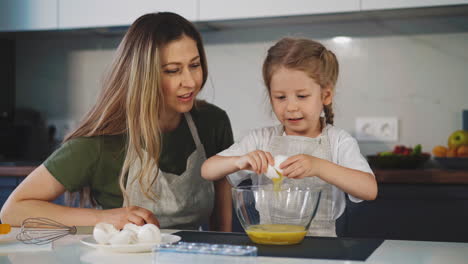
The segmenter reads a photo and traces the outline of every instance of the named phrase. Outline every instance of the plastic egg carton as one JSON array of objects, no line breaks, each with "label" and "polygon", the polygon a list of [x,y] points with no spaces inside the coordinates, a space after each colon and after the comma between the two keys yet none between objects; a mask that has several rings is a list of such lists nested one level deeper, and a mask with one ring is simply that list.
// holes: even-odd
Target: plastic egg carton
[{"label": "plastic egg carton", "polygon": [[206,264],[223,263],[223,261],[229,261],[226,263],[245,264],[256,264],[257,247],[253,246],[246,246],[222,244],[194,243],[180,242],[176,244],[170,244],[160,245],[153,248],[153,253],[154,263],[163,264],[169,263],[173,264],[182,263],[180,264],[194,263],[196,264],[201,263]]}]

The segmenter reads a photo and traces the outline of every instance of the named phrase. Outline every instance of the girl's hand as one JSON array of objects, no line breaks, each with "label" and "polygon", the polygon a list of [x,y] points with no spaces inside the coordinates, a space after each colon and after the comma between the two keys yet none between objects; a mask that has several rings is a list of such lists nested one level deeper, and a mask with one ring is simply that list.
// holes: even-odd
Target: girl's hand
[{"label": "girl's hand", "polygon": [[239,157],[235,164],[239,170],[250,170],[258,174],[266,173],[269,164],[274,165],[274,160],[271,153],[260,150],[256,150]]},{"label": "girl's hand", "polygon": [[320,165],[324,160],[319,158],[304,154],[300,154],[298,155],[292,156],[285,161],[280,165],[280,168],[283,169],[283,176],[290,178],[299,179],[303,178],[308,177],[320,176]]},{"label": "girl's hand", "polygon": [[155,216],[152,212],[144,208],[136,206],[129,206],[131,207],[118,208],[114,209],[102,210],[102,214],[99,222],[104,222],[113,224],[117,229],[122,229],[125,224],[129,223],[133,223],[140,226],[148,223],[157,225],[159,228],[159,222]]}]

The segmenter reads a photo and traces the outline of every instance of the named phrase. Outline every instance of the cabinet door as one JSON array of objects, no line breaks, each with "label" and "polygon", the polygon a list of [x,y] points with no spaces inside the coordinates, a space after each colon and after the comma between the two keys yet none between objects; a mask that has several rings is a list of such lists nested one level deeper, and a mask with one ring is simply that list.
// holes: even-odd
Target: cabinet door
[{"label": "cabinet door", "polygon": [[197,0],[176,0],[168,1],[146,0],[131,1],[125,0],[59,0],[59,29],[80,28],[118,26],[127,26],[131,24],[140,16],[147,13],[161,11],[167,11],[174,12],[183,16],[187,19],[193,21],[197,20]]},{"label": "cabinet door", "polygon": [[370,10],[389,9],[408,8],[427,7],[449,5],[468,4],[468,0],[362,0],[362,10]]},{"label": "cabinet door", "polygon": [[40,30],[57,29],[58,25],[57,16],[57,10],[58,0],[0,0],[0,31],[21,31]]},{"label": "cabinet door", "polygon": [[264,0],[243,0],[231,1],[209,0],[199,0],[200,6],[200,21],[220,20],[239,19],[247,18],[270,17],[314,14],[335,13],[359,11],[360,7],[360,0],[323,0],[319,1],[301,0],[278,1]]}]

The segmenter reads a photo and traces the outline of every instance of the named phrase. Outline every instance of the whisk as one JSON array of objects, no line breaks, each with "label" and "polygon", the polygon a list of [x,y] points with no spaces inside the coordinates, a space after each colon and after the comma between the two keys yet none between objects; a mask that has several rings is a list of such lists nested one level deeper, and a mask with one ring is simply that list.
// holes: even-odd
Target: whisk
[{"label": "whisk", "polygon": [[68,235],[83,234],[91,234],[93,227],[91,226],[68,226],[48,218],[40,217],[35,217],[31,218],[28,218],[23,221],[21,227],[20,232],[17,234],[16,239],[26,244],[31,244],[42,245],[50,243],[56,240]]}]

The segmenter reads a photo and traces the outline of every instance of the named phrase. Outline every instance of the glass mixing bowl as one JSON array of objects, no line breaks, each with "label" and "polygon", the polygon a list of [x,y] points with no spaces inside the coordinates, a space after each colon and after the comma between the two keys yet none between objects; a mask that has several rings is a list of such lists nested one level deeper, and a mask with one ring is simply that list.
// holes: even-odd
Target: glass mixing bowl
[{"label": "glass mixing bowl", "polygon": [[317,211],[319,204],[321,193],[321,188],[293,186],[284,185],[278,190],[274,189],[272,185],[260,185],[258,186],[242,186],[232,188],[232,193],[236,214],[240,222],[250,239],[255,243],[262,244],[285,245],[296,244],[302,242]]}]

